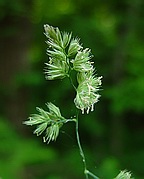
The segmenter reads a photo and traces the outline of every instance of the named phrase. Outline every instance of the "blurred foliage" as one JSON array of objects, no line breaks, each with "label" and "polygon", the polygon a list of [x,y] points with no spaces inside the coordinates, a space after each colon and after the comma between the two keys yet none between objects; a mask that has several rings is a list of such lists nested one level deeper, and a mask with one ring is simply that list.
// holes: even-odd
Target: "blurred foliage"
[{"label": "blurred foliage", "polygon": [[76,145],[73,124],[67,124],[58,138],[56,143],[47,145],[43,144],[41,137],[37,137],[33,136],[31,129],[21,124],[30,114],[35,112],[35,106],[45,108],[45,102],[54,102],[57,106],[61,106],[62,114],[68,117],[74,115],[74,107],[72,100],[75,95],[71,89],[68,80],[51,82],[45,80],[43,72],[44,64],[47,60],[45,38],[43,34],[43,25],[47,23],[53,26],[57,26],[63,31],[73,32],[74,36],[79,36],[85,47],[91,48],[94,55],[96,69],[99,76],[103,75],[103,88],[101,92],[102,97],[96,106],[94,112],[86,116],[81,115],[80,124],[80,128],[81,140],[87,157],[89,168],[100,177],[106,179],[114,178],[118,174],[120,170],[126,169],[132,171],[133,175],[136,179],[143,179],[144,173],[144,97],[143,93],[144,89],[144,72],[143,68],[144,64],[144,20],[144,4],[143,0],[101,1],[95,0],[32,0],[34,1],[23,0],[19,1],[15,0],[0,0],[0,37],[1,41],[0,48],[0,101],[0,137],[1,141],[0,148],[0,177],[6,179],[25,179],[23,178],[32,179],[78,179],[83,178],[81,160]]}]

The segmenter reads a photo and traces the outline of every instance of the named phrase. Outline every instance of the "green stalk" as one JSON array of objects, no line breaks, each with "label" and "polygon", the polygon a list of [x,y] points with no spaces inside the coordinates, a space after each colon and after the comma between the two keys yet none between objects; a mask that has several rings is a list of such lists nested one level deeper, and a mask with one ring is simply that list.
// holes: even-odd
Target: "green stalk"
[{"label": "green stalk", "polygon": [[82,159],[84,166],[84,172],[86,179],[89,179],[89,176],[93,177],[95,179],[99,179],[99,178],[87,169],[86,159],[81,145],[79,134],[79,129],[78,131],[79,127],[78,118],[78,113],[77,111],[76,124],[76,133],[77,143],[79,148],[79,152],[82,158]]},{"label": "green stalk", "polygon": [[94,178],[95,179],[100,179],[98,177],[91,172],[87,170],[88,175]]},{"label": "green stalk", "polygon": [[[84,167],[84,171],[85,177],[87,179],[89,179],[89,176],[93,177],[95,179],[100,179],[91,172],[87,169],[86,159],[81,145],[79,133],[79,126],[78,119],[79,121],[78,116],[78,111],[77,109],[77,114],[75,122],[76,122],[76,137],[79,150],[80,155],[81,155]],[[71,70],[71,68],[69,74],[69,79],[71,84],[75,90],[76,92],[77,90],[77,89],[74,84],[70,74]]]},{"label": "green stalk", "polygon": [[76,134],[77,142],[79,149],[80,155],[81,155],[84,166],[84,172],[86,179],[89,179],[87,170],[87,166],[85,156],[81,145],[80,140],[78,129],[78,115],[77,113],[76,126]]}]

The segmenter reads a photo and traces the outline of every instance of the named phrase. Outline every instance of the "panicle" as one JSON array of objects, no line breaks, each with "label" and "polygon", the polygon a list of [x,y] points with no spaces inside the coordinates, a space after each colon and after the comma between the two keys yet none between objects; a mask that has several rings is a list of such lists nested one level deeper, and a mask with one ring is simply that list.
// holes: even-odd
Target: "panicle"
[{"label": "panicle", "polygon": [[78,80],[79,84],[77,90],[76,99],[75,97],[74,102],[76,106],[76,107],[82,110],[82,112],[83,114],[86,109],[87,114],[88,114],[90,110],[90,108],[92,112],[94,109],[94,104],[98,102],[100,97],[99,93],[98,95],[99,88],[101,84],[101,78],[103,77],[98,77],[93,74],[93,72],[89,71],[86,73],[79,73],[78,76]]},{"label": "panicle", "polygon": [[61,33],[59,29],[48,25],[43,26],[45,30],[45,34],[48,40],[47,42],[48,46],[48,48],[47,53],[49,57],[49,61],[46,65],[45,71],[46,79],[50,80],[61,79],[65,78],[66,77],[70,77],[70,71],[75,70],[77,73],[78,88],[75,87],[76,91],[76,96],[74,100],[75,105],[77,108],[82,110],[83,114],[85,110],[88,114],[90,110],[93,111],[94,109],[94,104],[98,102],[100,96],[98,93],[99,89],[101,85],[101,78],[103,77],[97,77],[95,74],[95,69],[91,60],[92,57],[91,50],[88,48],[83,49],[83,48],[79,41],[80,41],[79,38],[72,38],[72,33],[66,33],[68,32]]},{"label": "panicle", "polygon": [[123,171],[121,171],[116,178],[113,179],[133,179],[135,178],[131,178],[131,173],[125,170]]},{"label": "panicle", "polygon": [[45,33],[46,36],[48,40],[47,41],[48,46],[47,53],[49,57],[49,61],[50,62],[46,63],[45,72],[46,78],[47,80],[62,79],[68,76],[69,66],[67,62],[67,56],[65,50],[69,43],[71,38],[71,34],[66,33],[66,32],[62,34],[59,30],[58,28],[54,28],[54,27],[48,25],[44,25]]},{"label": "panicle", "polygon": [[31,116],[28,121],[25,121],[24,124],[34,126],[32,125],[36,125],[36,129],[34,130],[34,134],[36,134],[38,136],[42,134],[45,130],[45,133],[44,142],[48,142],[56,140],[58,136],[60,127],[66,122],[66,119],[63,117],[62,116],[59,108],[53,104],[51,103],[47,103],[48,111],[46,111],[40,108],[36,108],[39,113],[40,114],[35,114],[31,115]]}]

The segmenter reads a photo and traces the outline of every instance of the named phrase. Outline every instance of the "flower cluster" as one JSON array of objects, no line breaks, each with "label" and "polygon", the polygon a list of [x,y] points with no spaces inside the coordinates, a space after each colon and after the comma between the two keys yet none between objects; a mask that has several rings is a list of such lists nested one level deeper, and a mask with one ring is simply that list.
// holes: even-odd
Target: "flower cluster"
[{"label": "flower cluster", "polygon": [[47,66],[45,70],[46,78],[46,79],[50,80],[66,78],[64,77],[69,76],[69,58],[67,57],[70,57],[76,54],[77,52],[81,47],[79,43],[78,44],[78,39],[71,39],[72,34],[70,32],[70,34],[65,32],[63,33],[60,32],[58,28],[54,28],[54,27],[48,25],[44,25],[45,33],[46,36],[48,40],[47,41],[48,46],[47,53],[49,57],[49,63],[46,63]]},{"label": "flower cluster", "polygon": [[94,109],[94,104],[97,103],[100,96],[97,92],[98,92],[99,88],[99,87],[101,84],[101,78],[103,77],[97,77],[95,76],[93,71],[89,71],[85,73],[79,73],[78,76],[78,82],[79,84],[77,90],[77,94],[75,100],[74,100],[76,107],[82,110],[82,113],[84,113],[85,108],[87,111],[88,114],[91,107],[91,111],[95,110]]},{"label": "flower cluster", "polygon": [[121,171],[115,179],[133,179],[131,177],[131,173],[126,171]]},{"label": "flower cluster", "polygon": [[70,75],[70,71],[75,70],[77,73],[78,86],[76,89],[76,96],[74,100],[74,102],[77,108],[82,110],[82,114],[86,110],[89,114],[89,110],[93,111],[94,105],[98,100],[100,96],[98,93],[99,88],[101,84],[101,78],[103,77],[97,77],[95,74],[95,70],[93,64],[91,60],[92,57],[90,49],[86,48],[85,50],[80,44],[78,38],[72,39],[72,34],[65,33],[61,33],[58,28],[55,28],[51,26],[47,25],[44,26],[45,32],[45,34],[48,39],[47,43],[49,48],[48,48],[47,52],[49,57],[49,63],[46,63],[47,66],[45,70],[46,78],[46,79],[50,80],[57,79],[61,79],[65,77],[69,77]]},{"label": "flower cluster", "polygon": [[44,141],[44,142],[48,142],[56,140],[57,136],[58,136],[60,127],[64,124],[63,123],[67,122],[67,120],[63,117],[62,116],[58,107],[51,103],[47,103],[46,105],[47,105],[49,112],[46,111],[42,109],[37,107],[37,112],[38,110],[39,114],[34,114],[29,117],[29,120],[24,122],[24,124],[32,126],[35,125],[37,125],[37,127],[34,132],[34,134],[37,134],[37,136],[41,135],[45,130],[45,137],[43,137]]},{"label": "flower cluster", "polygon": [[90,49],[86,48],[86,49],[79,51],[78,52],[74,60],[71,61],[73,64],[74,71],[75,70],[79,72],[85,72],[89,71],[93,69],[92,62],[88,61],[90,60],[92,56],[90,54]]},{"label": "flower cluster", "polygon": [[[74,100],[75,106],[83,112],[81,113],[92,111],[94,110],[94,104],[98,102],[100,96],[98,92],[101,85],[102,84],[101,79],[103,77],[98,77],[95,73],[95,69],[91,60],[92,56],[91,54],[91,50],[87,48],[83,49],[82,45],[80,45],[78,38],[72,38],[72,33],[66,33],[68,32],[61,33],[58,28],[53,27],[48,25],[44,25],[45,33],[47,38],[47,42],[48,46],[47,53],[49,57],[49,61],[46,65],[45,71],[46,79],[51,80],[58,79],[62,79],[68,76],[73,86],[76,91],[76,96]],[[86,177],[90,176],[98,179],[98,177],[89,171],[86,167],[86,163],[85,158],[80,142],[78,130],[78,116],[73,118],[67,119],[62,116],[59,108],[51,103],[47,103],[48,112],[42,109],[37,107],[38,114],[34,114],[29,117],[29,120],[24,122],[24,124],[32,126],[36,124],[36,128],[33,133],[38,136],[45,132],[45,134],[43,138],[44,142],[48,143],[51,141],[55,141],[59,135],[59,131],[63,124],[72,121],[76,121],[76,134],[78,146],[84,163],[84,173]],[[115,179],[131,179],[131,173],[126,171],[121,171]],[[76,87],[73,83],[71,72],[73,69],[77,74],[77,78],[78,86]]]}]

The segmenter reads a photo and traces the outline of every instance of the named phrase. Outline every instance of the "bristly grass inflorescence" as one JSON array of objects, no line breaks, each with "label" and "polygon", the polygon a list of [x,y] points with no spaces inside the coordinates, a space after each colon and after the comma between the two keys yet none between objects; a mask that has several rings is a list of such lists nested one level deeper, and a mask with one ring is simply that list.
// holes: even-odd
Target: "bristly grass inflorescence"
[{"label": "bristly grass inflorescence", "polygon": [[118,174],[116,178],[113,179],[133,179],[135,178],[131,178],[131,173],[125,170],[123,171],[122,171]]},{"label": "bristly grass inflorescence", "polygon": [[[55,28],[51,26],[46,24],[44,27],[45,33],[44,33],[47,38],[46,42],[48,46],[47,53],[49,59],[47,63],[45,63],[46,66],[44,70],[45,76],[47,80],[52,80],[68,78],[70,79],[70,82],[76,91],[76,95],[73,101],[77,110],[81,110],[83,115],[86,111],[87,115],[90,111],[94,111],[94,106],[99,100],[101,94],[98,93],[102,83],[101,81],[102,77],[97,77],[95,68],[93,64],[95,63],[91,60],[93,56],[89,48],[84,49],[80,42],[80,38],[73,38],[71,33],[64,32],[60,32],[59,28]],[[76,122],[76,134],[77,142],[84,166],[84,170],[85,178],[88,179],[90,175],[95,179],[100,179],[87,169],[86,161],[84,153],[80,142],[78,128],[78,111],[75,117],[66,118],[61,115],[60,108],[50,102],[46,104],[48,111],[46,111],[40,108],[36,108],[39,113],[31,115],[28,120],[23,123],[31,126],[36,125],[36,129],[34,130],[34,134],[40,135],[43,133],[45,133],[43,140],[48,143],[57,139],[59,132],[60,128],[66,123],[72,121]],[[131,173],[123,171],[114,179],[131,179]],[[75,71],[77,78],[77,86],[74,85],[73,80],[71,73],[73,71]]]},{"label": "bristly grass inflorescence", "polygon": [[78,86],[76,89],[76,97],[74,100],[74,102],[77,108],[82,110],[82,114],[86,110],[89,114],[89,110],[93,111],[94,105],[99,99],[100,95],[98,94],[99,88],[101,84],[101,78],[103,77],[97,77],[95,73],[95,69],[91,60],[92,57],[91,50],[87,48],[83,49],[82,45],[80,44],[80,40],[77,38],[72,38],[72,33],[61,33],[58,28],[54,28],[48,25],[44,25],[45,30],[45,34],[48,40],[47,41],[48,47],[47,52],[49,56],[49,62],[45,64],[47,65],[46,70],[45,68],[46,79],[50,80],[57,79],[61,79],[66,77],[70,77],[70,71],[72,71],[73,70],[77,72],[77,76]]},{"label": "bristly grass inflorescence", "polygon": [[[49,59],[44,70],[45,76],[47,80],[51,80],[62,79],[67,77],[71,79],[71,71],[75,71],[77,74],[77,79],[78,85],[76,88],[74,85],[76,92],[76,96],[74,100],[75,106],[83,112],[81,113],[92,111],[94,110],[94,104],[98,102],[100,95],[98,94],[99,88],[101,85],[101,77],[97,77],[95,73],[95,69],[91,60],[92,57],[91,50],[87,48],[85,50],[80,43],[80,38],[72,38],[72,33],[68,33],[66,32],[62,33],[59,29],[48,25],[44,25],[45,33],[47,39],[46,43],[48,44],[47,54],[49,57]],[[47,105],[49,112],[45,111],[41,108],[37,108],[39,114],[35,114],[30,116],[29,120],[24,122],[27,125],[38,125],[34,133],[40,135],[45,131],[44,141],[50,142],[51,141],[56,140],[57,136],[58,136],[60,127],[65,123],[71,120],[63,118],[58,107],[51,103],[47,103]],[[70,121],[75,120],[74,118]]]}]

